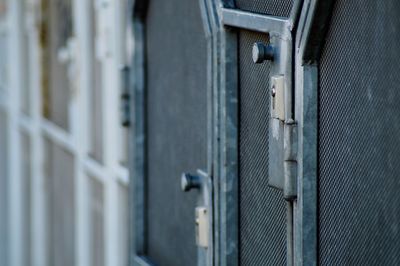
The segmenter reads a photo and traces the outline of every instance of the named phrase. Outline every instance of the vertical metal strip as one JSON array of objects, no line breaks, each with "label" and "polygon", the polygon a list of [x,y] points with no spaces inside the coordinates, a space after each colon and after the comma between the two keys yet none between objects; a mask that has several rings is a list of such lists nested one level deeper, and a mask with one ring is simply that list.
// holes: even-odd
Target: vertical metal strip
[{"label": "vertical metal strip", "polygon": [[316,66],[312,65],[298,68],[298,85],[296,88],[296,109],[298,113],[299,129],[299,153],[298,158],[299,162],[298,197],[296,219],[296,233],[295,238],[296,260],[296,265],[317,265],[317,101],[318,71]]},{"label": "vertical metal strip", "polygon": [[[238,80],[237,35],[232,29],[228,29],[219,24],[217,33],[219,40],[218,46],[219,52],[219,60],[220,64],[217,63],[220,78],[218,81],[218,91],[215,99],[217,111],[217,122],[218,130],[217,137],[219,141],[217,145],[218,155],[217,169],[219,176],[219,196],[217,200],[219,201],[219,222],[217,230],[220,230],[219,247],[219,265],[239,265],[239,216],[238,171]],[[234,1],[228,0],[221,0],[218,11],[219,19],[221,16],[222,8],[234,7]]]},{"label": "vertical metal strip", "polygon": [[147,1],[139,1],[131,0],[132,20],[132,29],[135,42],[133,53],[132,63],[131,82],[132,96],[130,100],[133,107],[130,111],[134,126],[129,129],[129,153],[128,158],[130,171],[129,202],[130,216],[129,221],[130,229],[129,246],[130,250],[129,265],[148,265],[143,256],[146,252],[146,219],[145,194],[145,180],[146,158],[145,148],[146,144],[145,131],[145,51],[144,20],[146,11]]},{"label": "vertical metal strip", "polygon": [[132,86],[134,91],[132,94],[133,106],[132,110],[134,119],[134,129],[130,130],[132,142],[130,142],[130,150],[133,155],[131,161],[130,166],[134,166],[131,170],[131,187],[130,196],[131,208],[133,216],[130,222],[132,226],[131,242],[133,245],[132,252],[134,252],[133,257],[144,254],[146,245],[145,240],[145,181],[145,78],[144,67],[145,69],[144,52],[145,48],[144,41],[144,26],[141,20],[136,17],[133,21],[135,44],[133,67],[136,71],[133,71],[133,82]]},{"label": "vertical metal strip", "polygon": [[9,222],[8,226],[9,246],[9,264],[12,266],[18,266],[23,264],[24,245],[23,244],[23,222],[22,182],[20,162],[21,161],[20,146],[20,138],[18,121],[20,106],[20,93],[22,90],[23,80],[20,74],[23,67],[23,61],[21,50],[23,25],[21,25],[22,7],[21,1],[8,1],[9,7],[9,11],[8,16],[10,39],[8,40],[10,49],[10,53],[8,65],[10,66],[9,100],[8,109],[8,122],[7,131],[8,149],[7,147],[9,163],[8,182],[9,197],[8,214]]}]

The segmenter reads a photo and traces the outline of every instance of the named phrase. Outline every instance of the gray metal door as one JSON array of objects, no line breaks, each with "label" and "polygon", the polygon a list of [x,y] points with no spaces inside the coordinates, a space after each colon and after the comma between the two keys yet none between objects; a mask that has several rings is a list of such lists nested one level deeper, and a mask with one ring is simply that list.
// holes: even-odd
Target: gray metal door
[{"label": "gray metal door", "polygon": [[329,29],[319,65],[318,136],[319,163],[318,168],[318,262],[322,265],[400,265],[400,166],[397,162],[400,158],[400,78],[399,74],[400,70],[400,3],[394,0],[380,1],[348,1],[338,0],[334,5]]},{"label": "gray metal door", "polygon": [[[219,166],[219,175],[214,177],[222,182],[217,199],[222,209],[218,214],[219,232],[215,233],[218,237],[220,250],[215,255],[217,264],[228,265],[290,265],[294,262],[293,243],[293,220],[296,191],[292,186],[295,182],[296,157],[290,152],[284,153],[283,139],[291,135],[296,126],[294,121],[293,102],[294,81],[293,76],[293,51],[297,20],[302,1],[272,1],[239,0],[235,1],[222,1],[222,8],[218,9],[221,21],[220,49],[222,68],[219,64],[222,80],[219,88],[222,101],[218,102],[220,114],[217,118],[221,127],[219,134],[222,143],[220,160],[215,164]],[[277,106],[285,108],[285,116],[277,116]],[[279,93],[285,94],[285,100],[277,101]]]},{"label": "gray metal door", "polygon": [[299,49],[296,58],[297,80],[296,95],[296,109],[299,119],[299,145],[300,155],[298,221],[298,233],[296,242],[298,262],[307,265],[400,265],[400,240],[399,233],[400,217],[399,178],[400,168],[396,161],[400,158],[399,145],[400,126],[399,85],[400,56],[399,52],[400,30],[400,4],[396,1],[361,1],[327,0],[325,1],[305,1],[300,27],[304,26],[296,45]]},{"label": "gray metal door", "polygon": [[[133,82],[135,86],[133,136],[135,141],[133,149],[134,159],[133,179],[134,225],[134,233],[133,240],[135,252],[132,264],[171,265],[175,266],[195,265],[204,258],[202,251],[196,245],[195,209],[199,206],[198,199],[203,191],[198,189],[185,193],[181,187],[182,178],[197,177],[197,169],[207,170],[208,125],[207,121],[208,113],[207,98],[208,92],[207,65],[207,45],[199,1],[174,0],[174,1],[153,0],[149,1],[136,1],[134,8],[135,46],[133,73]],[[195,174],[182,176],[183,172]]]}]

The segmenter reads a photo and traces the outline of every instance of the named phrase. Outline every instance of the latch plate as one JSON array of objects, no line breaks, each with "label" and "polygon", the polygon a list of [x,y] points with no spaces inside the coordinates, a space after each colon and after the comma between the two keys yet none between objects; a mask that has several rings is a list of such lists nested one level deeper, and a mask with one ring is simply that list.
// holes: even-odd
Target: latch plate
[{"label": "latch plate", "polygon": [[270,123],[269,146],[269,185],[272,187],[283,190],[284,199],[291,200],[296,199],[297,189],[297,126],[294,120],[292,119],[290,110],[291,104],[290,93],[285,85],[286,83],[284,75],[271,76],[271,116]]},{"label": "latch plate", "polygon": [[277,75],[279,76],[275,76],[271,77],[271,81],[272,111],[272,118],[275,118],[280,120],[283,121],[285,120],[285,83],[284,76],[282,75]]},{"label": "latch plate", "polygon": [[208,246],[208,237],[209,233],[208,226],[209,221],[208,216],[208,212],[206,207],[196,207],[195,212],[197,213],[195,214],[196,220],[196,242],[199,247],[207,248]]}]

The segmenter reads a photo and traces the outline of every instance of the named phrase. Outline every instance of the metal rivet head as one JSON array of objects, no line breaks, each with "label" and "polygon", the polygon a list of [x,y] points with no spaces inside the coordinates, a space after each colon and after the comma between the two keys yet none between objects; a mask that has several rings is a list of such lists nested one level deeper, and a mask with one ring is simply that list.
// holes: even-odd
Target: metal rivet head
[{"label": "metal rivet head", "polygon": [[276,96],[276,89],[274,85],[271,90],[271,96],[274,97]]},{"label": "metal rivet head", "polygon": [[267,60],[273,60],[274,58],[274,50],[272,46],[268,44],[265,44],[261,42],[257,42],[253,44],[252,54],[253,62],[257,64],[261,63]]}]

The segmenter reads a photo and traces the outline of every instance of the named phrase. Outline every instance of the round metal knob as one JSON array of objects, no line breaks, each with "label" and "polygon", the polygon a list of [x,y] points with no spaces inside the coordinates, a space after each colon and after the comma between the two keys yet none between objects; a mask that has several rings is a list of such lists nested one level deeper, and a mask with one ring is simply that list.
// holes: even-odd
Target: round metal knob
[{"label": "round metal knob", "polygon": [[198,189],[201,187],[201,182],[200,177],[188,174],[189,173],[183,173],[181,177],[181,189],[186,192],[190,190],[195,188]]},{"label": "round metal knob", "polygon": [[265,44],[261,42],[257,42],[253,44],[252,54],[253,62],[257,64],[261,63],[267,60],[273,60],[274,58],[274,50],[272,46],[268,44]]}]

